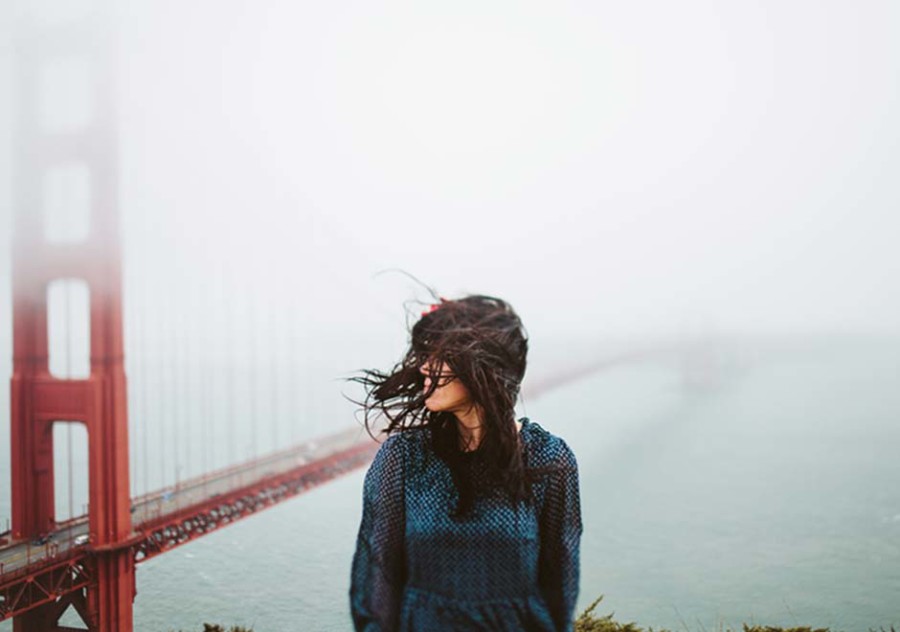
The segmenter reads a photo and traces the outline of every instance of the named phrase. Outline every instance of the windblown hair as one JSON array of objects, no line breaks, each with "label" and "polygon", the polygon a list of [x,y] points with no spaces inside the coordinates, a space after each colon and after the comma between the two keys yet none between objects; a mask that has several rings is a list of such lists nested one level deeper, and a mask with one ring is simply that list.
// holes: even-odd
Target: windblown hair
[{"label": "windblown hair", "polygon": [[[453,412],[427,410],[424,404],[441,382],[440,369],[444,361],[469,392],[472,403],[482,409],[484,430],[478,450],[490,481],[506,491],[515,502],[530,498],[530,486],[515,421],[515,406],[525,372],[528,347],[527,334],[519,318],[510,305],[501,299],[484,295],[470,295],[454,300],[443,299],[412,326],[410,346],[403,359],[388,373],[375,370],[363,370],[363,376],[350,379],[366,387],[366,400],[358,403],[363,407],[365,427],[372,435],[372,417],[383,414],[389,422],[382,432],[390,433],[425,427],[430,428],[433,451],[448,464],[459,496],[455,515],[460,516],[471,510],[476,491],[467,468],[463,466],[458,427]],[[427,361],[430,386],[425,390],[425,375],[420,371]]]}]

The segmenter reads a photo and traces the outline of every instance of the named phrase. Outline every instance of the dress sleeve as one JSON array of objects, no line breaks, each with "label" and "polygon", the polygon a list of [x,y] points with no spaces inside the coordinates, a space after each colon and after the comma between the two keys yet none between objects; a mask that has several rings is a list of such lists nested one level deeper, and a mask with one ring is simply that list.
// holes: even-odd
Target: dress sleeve
[{"label": "dress sleeve", "polygon": [[365,477],[363,496],[363,508],[351,573],[350,603],[354,629],[358,632],[389,632],[396,628],[405,577],[405,552],[404,451],[400,436],[395,435],[388,438],[380,447]]},{"label": "dress sleeve", "polygon": [[578,468],[574,454],[565,442],[560,439],[560,450],[555,462],[558,469],[549,475],[540,522],[539,584],[557,630],[568,632],[573,629],[574,610],[579,589],[580,569],[580,541],[583,529],[581,516]]}]

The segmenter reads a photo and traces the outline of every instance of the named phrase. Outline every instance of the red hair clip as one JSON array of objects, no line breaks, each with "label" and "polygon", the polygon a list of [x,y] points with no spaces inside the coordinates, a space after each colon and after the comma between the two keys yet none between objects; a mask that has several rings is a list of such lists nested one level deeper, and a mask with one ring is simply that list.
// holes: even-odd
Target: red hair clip
[{"label": "red hair clip", "polygon": [[421,316],[424,316],[438,309],[441,305],[443,303],[447,302],[447,299],[439,296],[441,303],[438,303],[430,305],[429,308],[421,312]]}]

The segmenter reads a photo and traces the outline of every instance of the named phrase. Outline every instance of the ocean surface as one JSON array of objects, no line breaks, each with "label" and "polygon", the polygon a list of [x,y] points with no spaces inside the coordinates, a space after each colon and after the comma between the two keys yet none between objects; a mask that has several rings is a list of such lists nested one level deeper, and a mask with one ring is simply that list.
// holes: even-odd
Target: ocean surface
[{"label": "ocean surface", "polygon": [[[895,340],[829,341],[750,353],[699,379],[676,362],[645,362],[585,376],[520,407],[520,412],[568,441],[579,459],[584,525],[579,612],[603,594],[597,612],[646,626],[703,631],[747,623],[825,627],[845,631],[900,624],[900,344]],[[360,516],[363,469],[137,567],[136,631],[200,630],[204,621],[252,626],[256,632],[351,630],[348,606],[349,570]],[[0,466],[9,469],[5,452]]]}]

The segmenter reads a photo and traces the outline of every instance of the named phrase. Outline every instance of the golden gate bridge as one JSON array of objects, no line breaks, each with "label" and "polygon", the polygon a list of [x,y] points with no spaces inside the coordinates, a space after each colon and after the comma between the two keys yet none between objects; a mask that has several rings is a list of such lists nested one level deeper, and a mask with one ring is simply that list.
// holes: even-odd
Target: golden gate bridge
[{"label": "golden gate bridge", "polygon": [[[231,444],[226,464],[214,469],[204,456],[200,474],[182,478],[177,456],[185,442],[211,443],[207,424],[198,438],[189,429],[194,421],[191,410],[176,405],[189,394],[170,391],[155,393],[144,383],[137,403],[129,393],[126,372],[126,327],[138,332],[150,325],[139,315],[129,324],[123,297],[123,252],[120,215],[114,69],[111,31],[95,21],[46,26],[22,15],[16,33],[16,92],[18,116],[14,142],[13,321],[13,365],[10,413],[11,477],[11,525],[0,537],[0,620],[12,619],[14,632],[56,632],[77,630],[58,623],[65,610],[74,609],[88,631],[128,632],[133,629],[132,608],[137,592],[134,567],[140,563],[291,498],[368,463],[378,445],[349,422],[346,430],[303,441],[279,437],[279,426],[272,426],[273,450],[259,455],[255,409],[246,418],[252,458],[240,459],[244,451]],[[55,127],[40,119],[45,109],[47,67],[72,57],[81,61],[90,72],[83,74],[90,116]],[[88,490],[85,510],[78,514],[73,507],[72,434],[68,434],[68,516],[58,516],[55,426],[78,424],[86,429]],[[530,379],[525,392],[530,397],[594,371],[664,353],[682,352],[681,345],[623,348]],[[55,222],[46,209],[48,183],[61,174],[72,174],[73,165],[89,192],[81,221]],[[169,448],[175,481],[137,494],[134,480],[141,474],[145,489],[149,486],[148,432],[158,428],[161,461]],[[170,322],[157,339],[182,335],[159,354],[182,352],[192,335]],[[248,389],[259,401],[284,396],[273,384],[253,383]],[[194,376],[209,401],[214,394],[202,363],[193,364]],[[235,442],[240,422],[237,411],[226,403],[229,434]],[[240,380],[232,371],[224,376],[220,391],[232,392]],[[147,401],[167,398],[168,407],[150,412]],[[150,336],[144,331],[141,350],[149,357]],[[161,424],[165,415],[179,415],[179,423]],[[182,366],[172,379],[190,379]],[[50,315],[53,309],[63,309],[61,320]],[[74,348],[86,340],[81,359]],[[204,420],[213,416],[209,409],[201,411]],[[80,320],[71,317],[79,309],[84,313]],[[140,467],[132,462],[143,451]],[[63,348],[62,361],[53,355]]]}]

